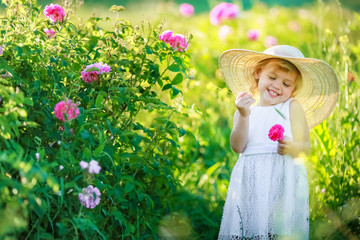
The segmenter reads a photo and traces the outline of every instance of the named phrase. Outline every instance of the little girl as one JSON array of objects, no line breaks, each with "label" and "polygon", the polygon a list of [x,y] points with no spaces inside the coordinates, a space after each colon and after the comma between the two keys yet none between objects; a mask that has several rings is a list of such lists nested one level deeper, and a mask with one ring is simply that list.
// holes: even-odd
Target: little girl
[{"label": "little girl", "polygon": [[[234,49],[226,51],[219,58],[220,68],[231,91],[237,95],[235,103],[237,108],[234,117],[234,124],[230,139],[231,146],[234,151],[241,154],[232,172],[218,239],[308,239],[309,229],[309,213],[308,184],[306,168],[301,161],[296,161],[296,157],[303,153],[307,155],[310,151],[310,138],[309,129],[321,123],[332,111],[337,100],[338,82],[334,70],[326,63],[318,59],[305,58],[299,50],[293,47],[285,45],[270,47],[262,53],[248,50]],[[277,141],[271,137],[274,125],[283,132],[284,136],[280,133]]]}]

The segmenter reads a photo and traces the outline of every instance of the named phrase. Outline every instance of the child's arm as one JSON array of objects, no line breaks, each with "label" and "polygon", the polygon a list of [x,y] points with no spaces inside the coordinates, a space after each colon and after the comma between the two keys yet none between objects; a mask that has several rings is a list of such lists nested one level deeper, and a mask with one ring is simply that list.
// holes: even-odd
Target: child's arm
[{"label": "child's arm", "polygon": [[236,112],[234,116],[234,123],[232,132],[230,136],[230,143],[232,148],[236,153],[240,153],[244,151],[246,147],[248,140],[249,123],[250,107],[255,101],[252,97],[252,95],[248,95],[247,92],[241,92],[237,97],[235,103],[238,110]]},{"label": "child's arm", "polygon": [[284,140],[279,140],[278,153],[282,155],[288,154],[293,157],[297,157],[301,153],[310,154],[310,135],[308,126],[304,111],[301,106],[296,100],[292,100],[290,104],[290,119],[293,138],[293,142],[288,138],[284,138]]}]

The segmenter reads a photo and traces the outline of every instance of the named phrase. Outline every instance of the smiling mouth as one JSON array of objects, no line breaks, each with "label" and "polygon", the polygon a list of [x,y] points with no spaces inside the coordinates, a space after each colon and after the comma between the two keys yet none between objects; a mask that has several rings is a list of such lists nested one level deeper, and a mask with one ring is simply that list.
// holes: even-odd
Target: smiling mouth
[{"label": "smiling mouth", "polygon": [[277,97],[279,94],[272,90],[268,89],[268,92],[271,97]]}]

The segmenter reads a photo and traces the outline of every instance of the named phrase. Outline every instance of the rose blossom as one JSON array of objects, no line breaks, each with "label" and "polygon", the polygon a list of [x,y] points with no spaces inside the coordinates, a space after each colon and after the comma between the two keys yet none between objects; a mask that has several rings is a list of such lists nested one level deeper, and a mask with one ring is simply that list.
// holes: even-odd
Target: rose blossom
[{"label": "rose blossom", "polygon": [[247,33],[247,36],[248,40],[252,41],[256,41],[258,38],[260,34],[259,30],[253,29],[251,31],[250,29]]},{"label": "rose blossom", "polygon": [[81,75],[83,80],[88,83],[95,81],[98,79],[98,74],[94,71],[87,72],[83,71],[82,70]]},{"label": "rose blossom", "polygon": [[54,36],[55,34],[55,33],[54,29],[50,28],[52,29],[45,28],[44,31],[47,37],[50,38]]},{"label": "rose blossom", "polygon": [[44,12],[43,12],[45,16],[49,18],[52,22],[62,21],[65,16],[65,12],[63,8],[60,6],[56,4],[50,4],[45,7]]},{"label": "rose blossom", "polygon": [[274,141],[282,140],[284,138],[283,135],[284,131],[285,131],[282,125],[278,124],[273,125],[269,131],[269,134],[268,135],[271,140]]},{"label": "rose blossom", "polygon": [[174,32],[170,30],[167,30],[165,31],[161,34],[159,35],[159,39],[164,42],[168,43],[170,38],[174,35]]},{"label": "rose blossom", "polygon": [[232,19],[236,18],[239,12],[239,9],[237,5],[230,3],[222,2],[213,8],[210,13],[210,20],[211,24],[216,25],[220,25],[222,21],[228,19]]},{"label": "rose blossom", "polygon": [[186,17],[189,17],[193,15],[194,11],[194,7],[192,5],[185,3],[184,3],[180,5],[179,10],[182,15]]},{"label": "rose blossom", "polygon": [[90,184],[87,188],[83,188],[81,193],[79,193],[78,197],[82,205],[83,205],[87,208],[93,208],[97,206],[100,202],[100,198],[101,194],[98,188],[94,187],[91,185]]},{"label": "rose blossom", "polygon": [[101,74],[110,72],[111,68],[111,67],[106,64],[99,62],[100,63],[96,63],[88,65],[85,67],[84,71],[81,71],[81,75],[83,80],[88,83],[95,81],[98,79],[98,75]]},{"label": "rose blossom", "polygon": [[172,35],[175,33],[172,31],[168,30],[159,35],[159,39],[166,43],[167,43],[176,51],[186,51],[188,47],[188,42],[187,38],[183,35],[182,34],[178,34]]},{"label": "rose blossom", "polygon": [[188,41],[185,36],[184,36],[181,34],[175,34],[174,36],[170,38],[169,43],[172,48],[176,51],[186,51],[188,47]]},{"label": "rose blossom", "polygon": [[[74,119],[79,115],[79,110],[76,104],[71,101],[72,100],[68,100],[66,101],[62,101],[56,104],[54,108],[54,113],[56,117],[60,120],[64,122],[67,120]],[[68,116],[67,117],[67,119],[64,118],[64,115]]]},{"label": "rose blossom", "polygon": [[82,169],[86,169],[88,168],[89,173],[94,174],[98,174],[100,172],[101,168],[99,165],[99,164],[96,160],[92,160],[88,163],[84,161],[82,161],[79,163]]}]

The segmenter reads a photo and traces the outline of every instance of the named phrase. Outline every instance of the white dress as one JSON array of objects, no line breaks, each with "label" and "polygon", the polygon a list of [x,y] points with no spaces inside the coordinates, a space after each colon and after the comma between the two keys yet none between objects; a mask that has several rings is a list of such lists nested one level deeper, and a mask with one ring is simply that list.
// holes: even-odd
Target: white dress
[{"label": "white dress", "polygon": [[[249,140],[246,149],[240,156],[232,172],[222,218],[218,240],[247,239],[308,239],[309,229],[309,197],[307,173],[305,166],[288,155],[284,156],[277,154],[277,143],[269,139],[268,134],[271,127],[276,124],[281,124],[285,130],[284,134],[292,139],[289,111],[289,106],[292,99],[273,106],[252,106],[249,118]],[[278,113],[276,109],[280,111],[285,118]]]}]

